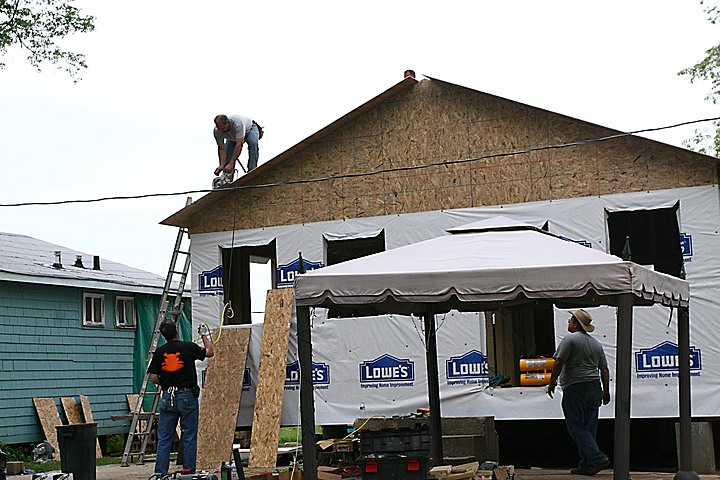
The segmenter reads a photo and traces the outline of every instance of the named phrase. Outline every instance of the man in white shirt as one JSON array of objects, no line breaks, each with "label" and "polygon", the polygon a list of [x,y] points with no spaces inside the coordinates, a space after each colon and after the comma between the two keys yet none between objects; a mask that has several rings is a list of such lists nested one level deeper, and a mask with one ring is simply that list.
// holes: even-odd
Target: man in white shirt
[{"label": "man in white shirt", "polygon": [[256,122],[246,117],[235,115],[229,116],[222,114],[214,118],[215,127],[213,132],[218,148],[219,165],[215,170],[215,176],[223,173],[232,175],[235,169],[235,162],[239,159],[244,143],[248,143],[248,150],[249,154],[247,171],[252,170],[258,166],[260,129]]}]

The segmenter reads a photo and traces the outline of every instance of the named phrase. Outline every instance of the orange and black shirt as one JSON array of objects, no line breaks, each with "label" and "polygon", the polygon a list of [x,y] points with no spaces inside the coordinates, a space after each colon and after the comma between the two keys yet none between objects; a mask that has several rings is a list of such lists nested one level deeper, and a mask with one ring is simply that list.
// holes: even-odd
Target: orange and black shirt
[{"label": "orange and black shirt", "polygon": [[197,386],[197,377],[195,365],[196,360],[201,361],[205,359],[206,350],[195,343],[186,341],[172,340],[156,349],[151,362],[148,368],[148,372],[159,376],[160,385],[162,389],[166,389],[170,387],[187,388],[192,388]]}]

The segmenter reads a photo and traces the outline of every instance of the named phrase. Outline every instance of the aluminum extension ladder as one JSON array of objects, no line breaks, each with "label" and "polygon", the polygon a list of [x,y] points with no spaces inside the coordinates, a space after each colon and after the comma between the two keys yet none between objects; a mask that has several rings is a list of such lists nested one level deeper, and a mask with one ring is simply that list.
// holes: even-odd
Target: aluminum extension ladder
[{"label": "aluminum extension ladder", "polygon": [[[129,431],[120,466],[129,466],[128,460],[134,456],[138,457],[136,464],[140,465],[144,463],[144,457],[151,435],[154,431],[157,420],[155,413],[161,396],[161,391],[159,387],[152,391],[148,392],[148,386],[150,382],[150,374],[146,371],[157,348],[161,335],[159,328],[161,323],[167,319],[172,319],[176,324],[183,312],[183,303],[182,298],[190,265],[190,250],[182,245],[190,242],[187,228],[180,228],[177,237],[164,287],[158,312],[146,359],[146,368],[138,399],[133,412]],[[141,432],[137,431],[140,420],[142,407],[146,396],[152,396],[152,407],[144,428]],[[131,451],[133,444],[137,445],[142,438],[139,451]],[[169,307],[171,297],[175,297],[172,308]],[[178,262],[182,264],[182,270],[177,270]],[[186,206],[192,202],[191,198],[188,198]],[[178,260],[184,255],[184,260]]]}]

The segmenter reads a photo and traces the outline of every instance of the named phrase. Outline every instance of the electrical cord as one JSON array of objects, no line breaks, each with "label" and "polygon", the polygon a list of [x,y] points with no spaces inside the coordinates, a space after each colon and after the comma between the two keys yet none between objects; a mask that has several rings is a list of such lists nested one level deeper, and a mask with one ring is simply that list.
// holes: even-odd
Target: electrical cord
[{"label": "electrical cord", "polygon": [[213,189],[202,189],[179,192],[145,194],[132,196],[115,196],[90,199],[81,199],[38,202],[0,203],[0,207],[45,206],[78,203],[92,203],[113,200],[125,200],[173,196],[224,191],[229,191],[292,185],[316,183],[340,179],[364,177],[404,171],[418,170],[440,166],[445,166],[468,163],[494,158],[498,158],[542,151],[572,147],[622,138],[642,133],[658,131],[699,123],[720,120],[720,117],[714,117],[689,121],[661,127],[649,128],[619,133],[607,136],[594,138],[559,144],[536,147],[531,147],[526,149],[508,152],[502,152],[464,159],[435,162],[423,165],[417,165],[376,170],[372,171],[322,177],[311,179],[302,179],[263,184],[243,185]]}]

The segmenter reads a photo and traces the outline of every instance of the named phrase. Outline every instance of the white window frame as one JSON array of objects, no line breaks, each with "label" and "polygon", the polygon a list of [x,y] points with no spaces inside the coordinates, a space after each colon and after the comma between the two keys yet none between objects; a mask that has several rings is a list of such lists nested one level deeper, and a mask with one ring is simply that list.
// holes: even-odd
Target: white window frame
[{"label": "white window frame", "polygon": [[[83,293],[83,302],[82,306],[83,312],[83,325],[93,327],[103,327],[105,324],[105,297],[103,294],[89,293]],[[95,310],[94,306],[95,300],[100,301],[100,320],[94,318],[94,314]],[[92,318],[87,318],[87,303],[88,299],[92,299],[93,306],[92,310]]]},{"label": "white window frame", "polygon": [[[116,327],[121,328],[136,328],[137,322],[134,300],[134,297],[118,296],[115,303],[115,317]],[[130,317],[128,320],[128,304],[131,306],[130,311]],[[121,311],[120,305],[124,305],[122,309],[122,313],[124,313],[123,318],[121,318]]]}]

